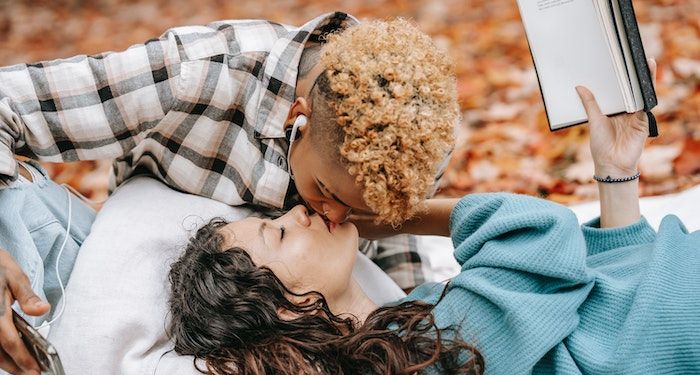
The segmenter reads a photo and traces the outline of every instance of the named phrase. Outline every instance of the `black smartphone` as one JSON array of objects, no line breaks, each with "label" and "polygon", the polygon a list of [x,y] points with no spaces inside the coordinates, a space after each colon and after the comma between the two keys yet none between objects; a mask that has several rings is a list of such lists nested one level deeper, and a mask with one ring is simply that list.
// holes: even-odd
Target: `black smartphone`
[{"label": "black smartphone", "polygon": [[42,372],[54,375],[65,375],[58,353],[52,345],[33,327],[12,308],[13,316],[13,321],[18,331],[19,335],[27,348],[30,354],[34,357],[41,368]]}]

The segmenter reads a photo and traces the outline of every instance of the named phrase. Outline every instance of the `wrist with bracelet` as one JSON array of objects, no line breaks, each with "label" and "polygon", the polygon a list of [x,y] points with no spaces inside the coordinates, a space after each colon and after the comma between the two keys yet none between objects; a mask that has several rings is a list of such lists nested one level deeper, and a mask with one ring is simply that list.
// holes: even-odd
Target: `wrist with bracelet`
[{"label": "wrist with bracelet", "polygon": [[640,172],[637,172],[637,173],[631,176],[616,178],[614,178],[609,175],[605,177],[601,177],[596,175],[593,175],[593,179],[599,182],[604,183],[621,183],[635,180],[639,178],[640,176]]}]

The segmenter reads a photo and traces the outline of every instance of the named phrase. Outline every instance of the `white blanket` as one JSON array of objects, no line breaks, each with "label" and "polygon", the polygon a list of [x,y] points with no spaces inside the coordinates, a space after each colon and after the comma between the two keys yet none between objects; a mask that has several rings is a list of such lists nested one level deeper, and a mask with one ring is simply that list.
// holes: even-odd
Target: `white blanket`
[{"label": "white blanket", "polygon": [[[65,313],[51,328],[49,338],[59,352],[67,374],[200,374],[195,370],[191,357],[179,356],[170,351],[172,344],[165,334],[169,288],[167,281],[169,266],[178,256],[187,240],[199,226],[212,217],[221,216],[231,220],[248,216],[251,212],[240,208],[236,209],[208,199],[176,192],[151,179],[141,177],[133,180],[119,188],[110,198],[98,215],[91,232],[83,245],[67,288]],[[700,216],[690,212],[700,206],[700,186],[680,195],[643,199],[643,214],[656,226],[665,212],[677,213],[691,229],[700,229]],[[360,257],[354,275],[371,297],[379,303],[398,299],[403,295],[396,285],[365,257]],[[458,267],[452,256],[452,245],[447,237],[424,237],[423,242],[437,281],[447,278],[458,272]],[[594,216],[598,207],[594,203],[572,207],[583,221]]]},{"label": "white blanket", "polygon": [[[236,220],[251,215],[251,211],[243,208],[233,208],[222,203],[196,196],[177,192],[150,178],[136,178],[121,186],[109,199],[99,213],[86,240],[83,244],[66,290],[66,309],[60,319],[51,327],[48,338],[58,350],[67,374],[200,374],[193,366],[192,357],[182,357],[169,352],[173,347],[166,334],[169,288],[167,276],[171,264],[181,253],[188,239],[196,229],[213,217],[223,217],[229,220]],[[406,295],[396,284],[364,255],[360,253],[353,274],[367,294],[378,304],[397,300]]]}]

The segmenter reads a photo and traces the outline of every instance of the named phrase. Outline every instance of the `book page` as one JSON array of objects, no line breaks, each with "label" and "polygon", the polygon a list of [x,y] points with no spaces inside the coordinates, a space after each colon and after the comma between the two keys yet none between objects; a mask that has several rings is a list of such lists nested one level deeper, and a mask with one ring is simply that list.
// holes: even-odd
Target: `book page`
[{"label": "book page", "polygon": [[574,88],[578,85],[584,85],[593,92],[603,112],[609,114],[625,112],[625,105],[608,44],[592,0],[517,0],[520,10],[541,88],[551,130],[586,121],[587,115]]}]

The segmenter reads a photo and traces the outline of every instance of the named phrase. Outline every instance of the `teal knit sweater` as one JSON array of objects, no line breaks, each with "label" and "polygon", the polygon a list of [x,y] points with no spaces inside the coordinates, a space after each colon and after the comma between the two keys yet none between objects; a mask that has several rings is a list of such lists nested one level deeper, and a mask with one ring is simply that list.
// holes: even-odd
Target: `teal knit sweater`
[{"label": "teal knit sweater", "polygon": [[645,219],[626,227],[600,230],[598,219],[580,226],[575,215],[566,207],[540,199],[517,195],[495,193],[469,195],[461,200],[453,211],[450,223],[456,258],[461,266],[461,273],[449,282],[444,297],[439,300],[444,284],[426,284],[413,291],[405,300],[422,300],[437,304],[434,311],[438,327],[456,326],[464,340],[474,344],[484,357],[486,374],[670,374],[700,374],[700,231],[689,234],[677,217],[668,215],[662,222],[657,235]]}]

